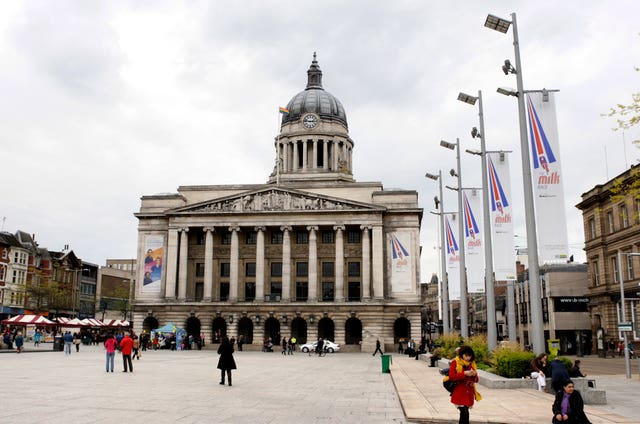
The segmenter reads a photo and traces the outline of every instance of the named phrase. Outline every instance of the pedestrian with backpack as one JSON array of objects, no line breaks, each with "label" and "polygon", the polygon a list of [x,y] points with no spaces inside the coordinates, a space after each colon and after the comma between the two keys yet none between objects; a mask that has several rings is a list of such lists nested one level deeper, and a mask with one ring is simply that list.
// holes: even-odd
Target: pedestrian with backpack
[{"label": "pedestrian with backpack", "polygon": [[450,363],[449,374],[448,373],[449,381],[456,383],[451,396],[451,402],[460,410],[459,424],[469,424],[469,409],[473,407],[475,400],[481,400],[482,398],[476,388],[476,384],[478,381],[477,367],[475,361],[475,354],[472,348],[468,346],[461,346],[455,359]]}]

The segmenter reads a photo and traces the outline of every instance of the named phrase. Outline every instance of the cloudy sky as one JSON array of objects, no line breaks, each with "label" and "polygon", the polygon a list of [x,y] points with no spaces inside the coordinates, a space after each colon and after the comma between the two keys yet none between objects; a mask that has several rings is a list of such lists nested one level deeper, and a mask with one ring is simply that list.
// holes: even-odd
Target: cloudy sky
[{"label": "cloudy sky", "polygon": [[[639,92],[640,74],[633,69],[640,64],[640,4],[637,0],[587,1],[463,1],[453,2],[399,1],[146,1],[6,1],[0,3],[0,154],[3,183],[0,187],[0,217],[3,230],[33,232],[41,245],[55,251],[67,244],[83,259],[103,265],[106,258],[132,258],[136,252],[137,220],[133,217],[142,195],[176,191],[179,185],[265,183],[274,163],[273,139],[277,130],[277,109],[305,87],[307,69],[316,50],[325,89],[340,99],[346,110],[354,147],[354,174],[357,181],[381,181],[386,188],[417,189],[425,215],[422,223],[423,277],[438,271],[437,218],[429,213],[438,184],[424,178],[425,172],[446,172],[455,165],[455,153],[439,147],[439,140],[460,137],[462,149],[478,147],[468,133],[478,123],[477,109],[456,100],[459,90],[472,94],[483,91],[487,148],[513,150],[512,168],[515,211],[524,213],[516,99],[495,93],[498,86],[516,87],[515,76],[505,76],[500,68],[505,59],[513,61],[512,33],[502,34],[483,27],[487,12],[506,18],[517,12],[525,89],[559,89],[556,104],[563,169],[570,253],[584,261],[582,218],[575,206],[584,192],[622,172],[640,158],[640,152],[630,141],[640,138],[640,127],[624,133],[612,131],[613,120],[601,117],[613,104],[630,102],[632,92]],[[463,186],[480,186],[480,162],[476,156],[463,155]],[[523,214],[515,219],[516,245],[526,246]],[[455,192],[446,193],[444,202],[455,206]],[[456,185],[448,175],[444,183]]]}]

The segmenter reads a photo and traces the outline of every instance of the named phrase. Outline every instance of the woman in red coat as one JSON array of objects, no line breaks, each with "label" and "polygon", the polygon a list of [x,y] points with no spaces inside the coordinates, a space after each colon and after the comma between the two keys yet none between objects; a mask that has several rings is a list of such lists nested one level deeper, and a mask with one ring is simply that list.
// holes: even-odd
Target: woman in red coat
[{"label": "woman in red coat", "polygon": [[450,363],[449,376],[449,380],[457,383],[451,396],[451,401],[460,411],[459,424],[469,424],[469,410],[473,405],[475,400],[481,400],[481,396],[476,389],[476,383],[478,382],[477,369],[475,361],[475,355],[473,349],[468,346],[461,346],[457,355],[454,360]]}]

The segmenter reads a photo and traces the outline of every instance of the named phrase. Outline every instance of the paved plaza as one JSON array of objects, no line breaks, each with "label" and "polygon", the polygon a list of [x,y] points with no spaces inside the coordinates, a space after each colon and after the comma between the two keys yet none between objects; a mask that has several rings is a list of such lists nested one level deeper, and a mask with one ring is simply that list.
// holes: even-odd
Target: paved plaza
[{"label": "paved plaza", "polygon": [[[429,368],[425,362],[394,354],[390,374],[381,374],[381,360],[366,353],[339,353],[320,358],[300,353],[284,357],[280,353],[236,352],[235,357],[239,369],[234,372],[232,387],[219,385],[219,372],[216,368],[218,356],[213,350],[193,351],[151,351],[143,353],[143,359],[134,362],[134,374],[122,373],[122,360],[117,356],[115,373],[105,373],[103,347],[81,345],[80,352],[65,356],[63,352],[53,352],[50,344],[45,344],[35,353],[31,347],[23,354],[0,351],[0,372],[4,385],[0,423],[109,423],[120,420],[150,423],[456,423],[458,415],[441,384],[442,379],[436,368]],[[607,405],[586,405],[585,410],[594,424],[615,423],[640,423],[640,408],[636,408],[640,385],[636,359],[631,380],[625,379],[623,359],[581,358],[584,371],[596,380],[598,388],[607,390]],[[471,423],[550,423],[553,396],[530,389],[500,390],[478,386],[484,398],[471,411]]]}]

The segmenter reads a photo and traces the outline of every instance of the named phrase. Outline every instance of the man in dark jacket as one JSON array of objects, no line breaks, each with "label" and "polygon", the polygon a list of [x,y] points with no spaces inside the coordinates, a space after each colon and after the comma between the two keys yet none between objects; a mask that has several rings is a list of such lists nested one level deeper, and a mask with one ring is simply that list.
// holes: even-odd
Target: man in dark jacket
[{"label": "man in dark jacket", "polygon": [[551,384],[555,394],[562,389],[565,382],[570,379],[568,371],[565,365],[556,357],[551,363],[550,367],[551,369]]}]

